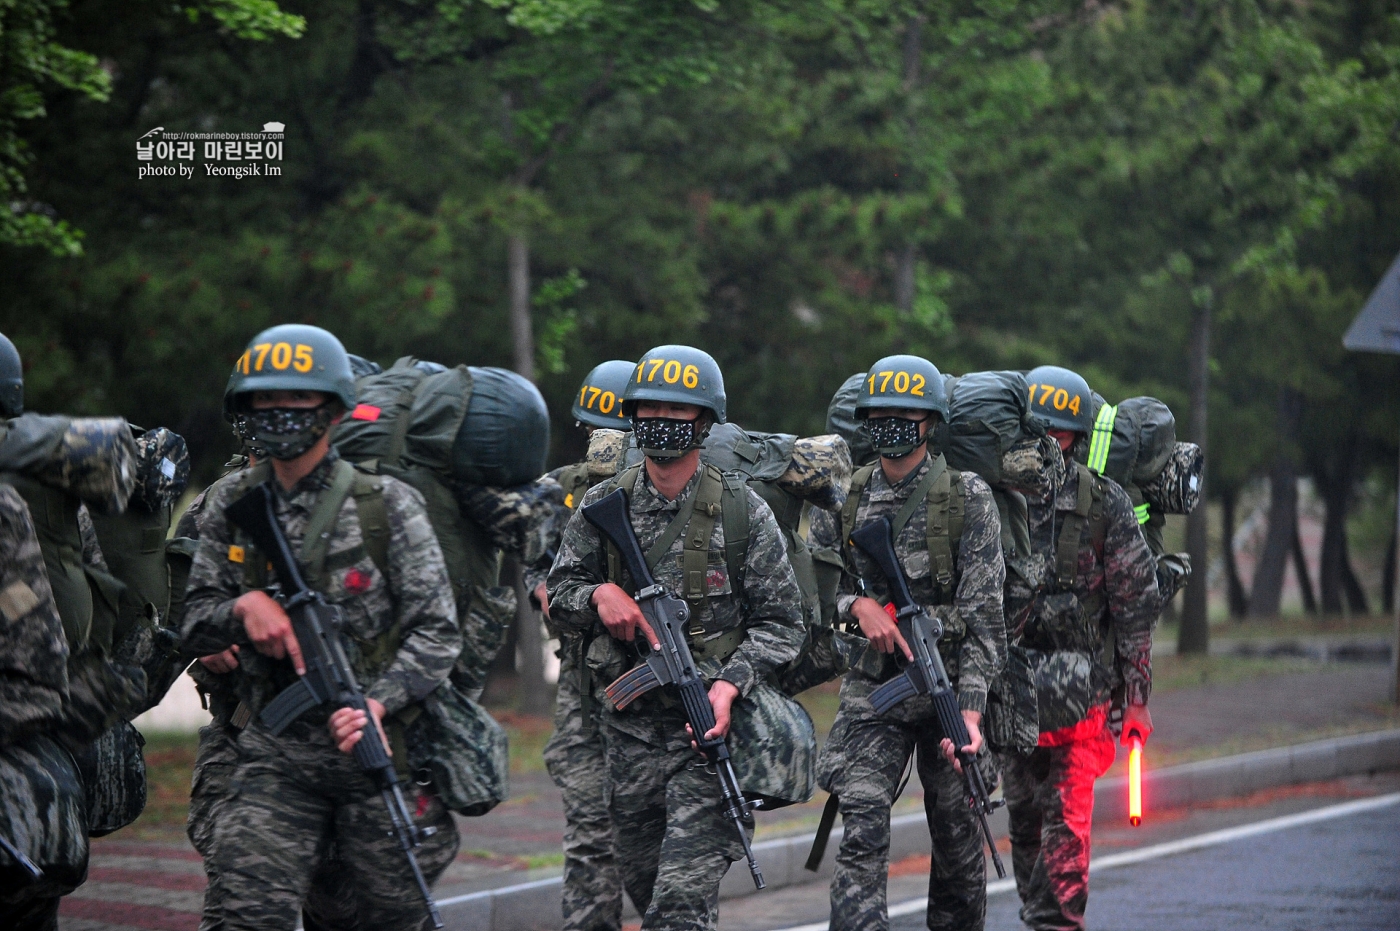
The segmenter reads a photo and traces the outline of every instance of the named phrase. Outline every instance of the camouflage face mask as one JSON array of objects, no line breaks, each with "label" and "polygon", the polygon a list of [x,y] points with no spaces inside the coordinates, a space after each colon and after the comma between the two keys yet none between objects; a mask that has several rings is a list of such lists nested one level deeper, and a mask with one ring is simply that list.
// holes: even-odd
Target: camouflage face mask
[{"label": "camouflage face mask", "polygon": [[686,420],[659,417],[647,418],[634,417],[632,421],[637,444],[648,457],[656,459],[676,458],[699,445],[702,438],[697,431],[697,420]]},{"label": "camouflage face mask", "polygon": [[240,416],[235,423],[235,428],[251,449],[255,449],[275,459],[284,460],[294,459],[306,452],[328,431],[336,413],[332,405],[324,404],[315,408],[272,408],[251,410]]},{"label": "camouflage face mask", "polygon": [[868,418],[865,422],[867,431],[871,438],[872,444],[882,457],[893,459],[903,458],[915,450],[922,441],[919,434],[919,426],[922,421],[914,421],[899,417]]}]

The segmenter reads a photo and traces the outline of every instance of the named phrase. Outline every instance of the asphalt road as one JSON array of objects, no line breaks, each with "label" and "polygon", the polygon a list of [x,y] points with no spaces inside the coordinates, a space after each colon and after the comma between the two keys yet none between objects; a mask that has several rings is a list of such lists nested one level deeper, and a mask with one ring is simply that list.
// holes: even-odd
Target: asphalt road
[{"label": "asphalt road", "polygon": [[[1096,825],[1088,921],[1091,931],[1187,931],[1341,929],[1349,931],[1400,931],[1400,774],[1385,774],[1265,794],[1248,800],[1190,811],[1149,813],[1149,824],[1138,830],[1115,824]],[[817,883],[721,904],[721,931],[817,931],[825,928],[827,885]],[[889,888],[892,931],[924,930],[923,901],[927,885],[927,859],[892,870]],[[992,880],[986,931],[1025,931],[1017,916],[1020,903],[1010,881]]]},{"label": "asphalt road", "polygon": [[[1221,931],[1225,929],[1274,929],[1278,931],[1393,931],[1400,928],[1400,796],[1390,795],[1388,805],[1245,837],[1191,851],[1170,854],[1093,872],[1087,922],[1095,931]],[[987,931],[1019,931],[1024,927],[1017,918],[1019,901],[1013,891],[990,898]],[[891,926],[899,931],[916,931],[925,927],[922,914],[895,918]]]}]

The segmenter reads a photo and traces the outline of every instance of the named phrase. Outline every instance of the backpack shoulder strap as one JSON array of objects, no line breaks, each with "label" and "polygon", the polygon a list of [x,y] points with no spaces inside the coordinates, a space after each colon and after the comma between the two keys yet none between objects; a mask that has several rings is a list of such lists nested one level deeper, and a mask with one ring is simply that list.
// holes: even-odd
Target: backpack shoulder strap
[{"label": "backpack shoulder strap", "polygon": [[[622,471],[608,480],[606,492],[610,493],[614,490],[621,489],[630,502],[631,493],[641,472],[643,464],[639,463]],[[619,585],[623,584],[621,555],[611,541],[604,538],[605,554],[604,567],[607,580]]]},{"label": "backpack shoulder strap", "polygon": [[[1074,510],[1066,517],[1062,526],[1056,550],[1056,581],[1062,591],[1071,587],[1077,574],[1079,549],[1085,529],[1094,510],[1096,478],[1086,466],[1076,461],[1073,466],[1078,478],[1076,505]],[[1102,489],[1099,490],[1099,523],[1102,523]],[[1097,546],[1103,546],[1100,540]]]},{"label": "backpack shoulder strap", "polygon": [[350,492],[355,501],[362,536],[367,554],[383,576],[388,577],[388,552],[390,528],[386,503],[383,492],[383,481],[380,477],[364,473],[356,469],[354,475],[354,483]]},{"label": "backpack shoulder strap", "polygon": [[649,563],[662,557],[674,538],[672,531],[675,524],[685,522],[682,558],[683,597],[689,602],[696,603],[705,600],[709,546],[716,518],[721,514],[721,501],[724,484],[723,474],[711,466],[705,465],[689,509],[683,501],[674,523],[647,554]]},{"label": "backpack shoulder strap", "polygon": [[862,467],[854,472],[847,498],[841,509],[840,540],[843,551],[853,531],[861,497],[873,474],[877,464],[872,464]]},{"label": "backpack shoulder strap", "polygon": [[747,494],[747,484],[737,475],[725,475],[721,497],[721,517],[725,543],[725,558],[733,592],[742,602],[743,598],[743,585],[747,558],[750,527]]}]

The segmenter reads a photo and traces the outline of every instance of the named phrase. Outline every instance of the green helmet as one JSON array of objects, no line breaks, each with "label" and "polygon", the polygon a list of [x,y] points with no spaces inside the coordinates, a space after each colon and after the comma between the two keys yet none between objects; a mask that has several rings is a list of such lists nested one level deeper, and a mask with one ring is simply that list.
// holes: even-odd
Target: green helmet
[{"label": "green helmet", "polygon": [[1025,376],[1029,386],[1029,411],[1031,416],[1042,422],[1046,428],[1088,434],[1093,428],[1092,394],[1085,378],[1063,367],[1046,365],[1035,368]]},{"label": "green helmet", "polygon": [[319,327],[301,324],[284,324],[264,330],[251,340],[244,352],[236,361],[225,390],[224,411],[226,419],[232,421],[237,413],[238,397],[257,391],[280,390],[307,390],[324,392],[336,396],[348,411],[356,405],[356,391],[349,357],[340,341],[331,333]]},{"label": "green helmet", "polygon": [[716,362],[708,353],[692,347],[677,345],[664,345],[648,351],[632,369],[624,395],[623,411],[628,418],[634,414],[638,401],[651,400],[697,405],[713,412],[716,423],[726,423],[726,398],[722,374]]},{"label": "green helmet", "polygon": [[624,360],[611,360],[595,366],[583,380],[571,409],[572,416],[580,423],[588,426],[624,430],[631,429],[623,409],[623,398],[636,365]]},{"label": "green helmet", "polygon": [[17,417],[23,413],[23,372],[22,361],[17,349],[9,338],[0,333],[0,416],[8,418]]},{"label": "green helmet", "polygon": [[949,406],[942,375],[932,363],[921,357],[901,353],[880,359],[867,372],[856,400],[855,414],[858,419],[868,418],[869,409],[880,408],[927,410],[937,412],[946,421],[949,415]]}]

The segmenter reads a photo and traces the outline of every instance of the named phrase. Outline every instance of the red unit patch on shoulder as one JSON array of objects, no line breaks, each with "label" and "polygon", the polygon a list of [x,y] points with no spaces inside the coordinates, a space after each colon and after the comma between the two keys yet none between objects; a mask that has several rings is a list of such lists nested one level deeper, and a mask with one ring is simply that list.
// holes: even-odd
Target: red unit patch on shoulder
[{"label": "red unit patch on shoulder", "polygon": [[354,567],[347,571],[343,581],[344,587],[348,593],[358,595],[363,594],[369,590],[372,581],[370,575]]},{"label": "red unit patch on shoulder", "polygon": [[351,419],[373,422],[378,420],[381,413],[381,408],[372,405],[364,404],[358,404],[351,413]]}]

